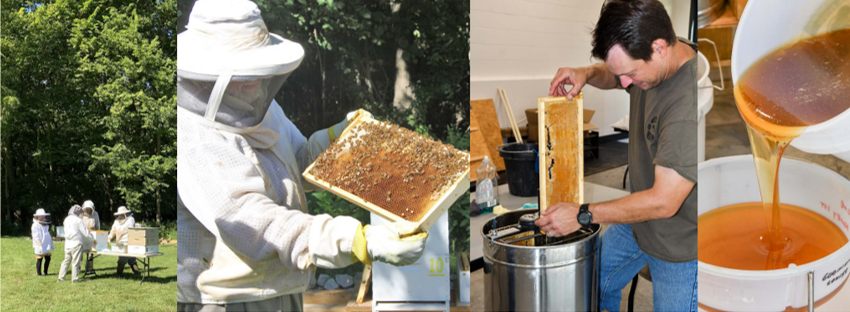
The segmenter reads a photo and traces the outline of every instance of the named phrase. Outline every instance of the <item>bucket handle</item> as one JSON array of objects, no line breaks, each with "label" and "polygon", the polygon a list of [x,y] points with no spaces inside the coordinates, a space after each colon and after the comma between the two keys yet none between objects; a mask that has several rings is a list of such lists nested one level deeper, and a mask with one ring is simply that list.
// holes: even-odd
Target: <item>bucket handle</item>
[{"label": "bucket handle", "polygon": [[[708,39],[704,38],[700,38],[699,37],[698,42],[700,41],[710,43],[713,47],[718,64],[718,68],[720,75],[720,82],[721,86],[719,87],[718,87],[712,83],[712,87],[716,89],[721,91],[725,89],[725,86],[723,72],[722,68],[720,65],[720,60],[718,51],[715,43],[712,41]],[[697,88],[708,88],[710,87],[704,86],[700,86]]]},{"label": "bucket handle", "polygon": [[814,271],[810,271],[807,275],[808,275],[808,306],[807,311],[809,312],[813,312],[814,310],[814,277]]}]

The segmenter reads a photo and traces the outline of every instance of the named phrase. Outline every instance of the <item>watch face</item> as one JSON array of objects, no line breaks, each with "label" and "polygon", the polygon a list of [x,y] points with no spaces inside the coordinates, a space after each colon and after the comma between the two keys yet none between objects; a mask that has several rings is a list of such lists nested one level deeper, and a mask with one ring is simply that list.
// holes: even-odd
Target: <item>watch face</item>
[{"label": "watch face", "polygon": [[590,224],[591,220],[591,215],[588,213],[581,213],[578,218],[578,222],[583,225],[587,225]]}]

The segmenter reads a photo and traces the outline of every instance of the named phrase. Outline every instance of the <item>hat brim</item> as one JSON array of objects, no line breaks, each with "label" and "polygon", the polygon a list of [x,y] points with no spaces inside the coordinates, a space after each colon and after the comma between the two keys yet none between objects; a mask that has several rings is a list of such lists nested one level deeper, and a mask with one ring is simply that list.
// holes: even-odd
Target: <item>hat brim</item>
[{"label": "hat brim", "polygon": [[304,51],[300,44],[287,40],[277,34],[269,33],[270,44],[266,46],[236,51],[219,50],[206,48],[207,37],[203,36],[192,30],[188,30],[178,34],[178,58],[177,69],[203,75],[217,76],[225,73],[235,75],[260,76],[267,76],[285,74],[295,70],[300,64],[304,56]]},{"label": "hat brim", "polygon": [[34,216],[48,216],[51,214],[47,213],[43,213],[45,214],[34,214]]}]

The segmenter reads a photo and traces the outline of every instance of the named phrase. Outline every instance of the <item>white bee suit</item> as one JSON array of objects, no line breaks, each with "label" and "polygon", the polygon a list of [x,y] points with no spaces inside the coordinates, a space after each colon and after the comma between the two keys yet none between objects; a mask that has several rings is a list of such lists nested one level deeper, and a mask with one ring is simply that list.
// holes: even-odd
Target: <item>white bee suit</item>
[{"label": "white bee suit", "polygon": [[68,250],[72,249],[78,246],[83,246],[84,251],[90,249],[94,244],[94,237],[88,230],[79,215],[82,210],[77,206],[76,206],[71,208],[68,215],[63,223],[65,236],[65,249]]},{"label": "white bee suit", "polygon": [[[93,202],[88,200],[83,203],[83,214],[81,217],[86,227],[89,231],[100,230],[100,220],[99,215],[95,209]],[[92,208],[92,212],[89,216],[85,212],[85,208]]]},{"label": "white bee suit", "polygon": [[34,219],[31,228],[31,230],[34,252],[37,255],[42,255],[50,253],[54,248],[54,246],[52,242],[52,238],[49,232],[49,226],[42,224],[37,220]]},{"label": "white bee suit", "polygon": [[123,220],[119,220],[116,216],[115,222],[114,222],[109,234],[108,239],[115,238],[115,244],[119,245],[121,249],[128,244],[128,228],[135,228],[135,222],[134,217],[130,216]]},{"label": "white bee suit", "polygon": [[238,134],[219,130],[192,120],[200,117],[178,107],[178,167],[181,173],[178,177],[178,237],[178,302],[229,303],[260,300],[283,294],[301,293],[307,289],[315,266],[331,268],[346,266],[354,262],[351,252],[354,236],[361,222],[349,217],[332,218],[327,215],[311,216],[306,213],[305,184],[299,173],[319,155],[311,152],[308,141],[285,116],[277,103],[273,103],[263,123],[251,134]]},{"label": "white bee suit", "polygon": [[407,263],[421,256],[427,233],[414,243],[386,250],[375,247],[394,237],[373,237],[369,246],[359,221],[350,217],[311,216],[307,213],[305,189],[312,188],[300,175],[342,131],[348,124],[346,120],[329,129],[316,132],[307,140],[272,99],[288,77],[299,65],[305,53],[301,46],[268,31],[255,3],[243,0],[199,0],[194,4],[186,31],[178,35],[178,64],[177,68],[178,122],[178,309],[212,308],[222,305],[258,303],[250,310],[264,309],[260,302],[300,302],[300,294],[306,290],[316,267],[335,268],[347,266],[358,260],[367,262],[373,259],[399,264]]}]

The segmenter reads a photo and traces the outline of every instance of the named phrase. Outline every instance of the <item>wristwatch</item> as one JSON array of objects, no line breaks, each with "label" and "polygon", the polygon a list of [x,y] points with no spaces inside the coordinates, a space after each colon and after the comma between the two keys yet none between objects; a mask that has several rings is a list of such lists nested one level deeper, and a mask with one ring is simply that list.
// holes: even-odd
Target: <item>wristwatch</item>
[{"label": "wristwatch", "polygon": [[578,213],[577,218],[579,224],[583,227],[587,227],[591,225],[593,220],[592,215],[592,214],[589,210],[589,204],[582,204]]}]

